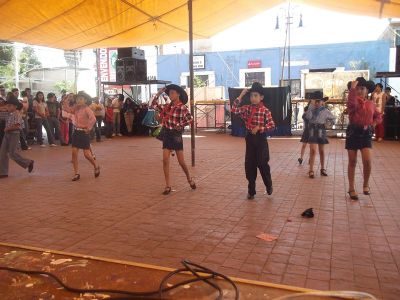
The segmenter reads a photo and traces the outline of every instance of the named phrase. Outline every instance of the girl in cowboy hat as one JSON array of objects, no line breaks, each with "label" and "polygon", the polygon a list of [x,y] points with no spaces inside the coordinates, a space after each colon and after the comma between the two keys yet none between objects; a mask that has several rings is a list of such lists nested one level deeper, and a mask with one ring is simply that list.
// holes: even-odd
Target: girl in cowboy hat
[{"label": "girl in cowboy hat", "polygon": [[67,106],[69,105],[64,105],[63,109],[70,114],[67,116],[71,119],[74,126],[74,131],[72,137],[72,159],[74,171],[74,176],[72,181],[76,181],[80,179],[80,175],[78,165],[78,156],[79,148],[83,150],[85,158],[93,165],[94,169],[94,175],[96,179],[100,174],[100,168],[92,154],[90,143],[90,133],[96,121],[95,115],[92,110],[88,107],[87,103],[91,101],[91,97],[87,94],[83,92],[79,92],[76,96],[76,104],[72,107]]},{"label": "girl in cowboy hat", "polygon": [[370,194],[369,179],[371,172],[371,155],[373,127],[377,124],[381,123],[382,119],[381,113],[377,109],[374,102],[367,100],[369,84],[363,77],[359,77],[351,83],[348,97],[347,106],[349,117],[349,124],[346,131],[346,139],[345,148],[348,152],[348,170],[349,190],[348,192],[351,199],[358,200],[358,196],[355,187],[355,170],[357,162],[357,151],[360,150],[363,164],[363,192],[366,196]]},{"label": "girl in cowboy hat", "polygon": [[[192,189],[196,189],[196,185],[194,181],[191,177],[187,166],[184,160],[183,143],[182,134],[185,126],[192,123],[192,117],[188,109],[185,104],[188,102],[188,96],[183,88],[175,84],[171,84],[160,90],[155,96],[153,102],[153,106],[155,106],[159,112],[159,119],[161,122],[163,129],[163,167],[166,184],[163,194],[167,195],[172,191],[169,170],[169,164],[171,152],[175,150],[178,161],[186,176],[189,184]],[[161,106],[157,104],[158,97],[164,92],[169,96],[171,103]]]},{"label": "girl in cowboy hat", "polygon": [[314,178],[314,170],[313,170],[315,159],[317,146],[318,144],[318,148],[320,157],[320,174],[323,176],[328,176],[325,167],[325,158],[324,145],[329,143],[326,135],[326,131],[325,124],[330,121],[333,125],[335,118],[329,110],[325,107],[323,103],[328,99],[323,97],[322,92],[314,92],[314,99],[311,103],[304,117],[308,120],[308,141],[307,141],[310,145],[310,149],[309,172],[308,174],[310,178]]}]

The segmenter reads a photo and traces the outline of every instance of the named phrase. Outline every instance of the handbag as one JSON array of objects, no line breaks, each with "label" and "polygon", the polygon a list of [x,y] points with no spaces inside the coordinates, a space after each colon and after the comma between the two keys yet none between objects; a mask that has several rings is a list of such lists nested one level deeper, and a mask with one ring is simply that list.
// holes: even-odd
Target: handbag
[{"label": "handbag", "polygon": [[159,127],[153,132],[153,136],[157,139],[161,141],[163,141],[165,133],[165,128],[161,126]]}]

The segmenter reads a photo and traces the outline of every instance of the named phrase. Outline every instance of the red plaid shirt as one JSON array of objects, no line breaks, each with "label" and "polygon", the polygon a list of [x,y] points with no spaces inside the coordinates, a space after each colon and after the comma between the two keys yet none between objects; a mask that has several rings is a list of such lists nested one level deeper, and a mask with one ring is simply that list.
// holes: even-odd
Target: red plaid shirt
[{"label": "red plaid shirt", "polygon": [[231,110],[232,113],[239,115],[243,119],[245,123],[246,129],[250,131],[257,126],[259,126],[259,132],[266,132],[275,128],[275,124],[272,118],[270,111],[264,106],[262,102],[258,105],[250,104],[252,105],[244,105],[239,107],[240,102],[239,99],[236,99]]},{"label": "red plaid shirt", "polygon": [[166,128],[171,129],[182,130],[184,127],[192,122],[192,117],[188,109],[185,105],[181,103],[174,105],[170,104],[166,104],[162,106],[158,104],[156,105],[155,109],[160,112],[161,122],[162,126]]}]

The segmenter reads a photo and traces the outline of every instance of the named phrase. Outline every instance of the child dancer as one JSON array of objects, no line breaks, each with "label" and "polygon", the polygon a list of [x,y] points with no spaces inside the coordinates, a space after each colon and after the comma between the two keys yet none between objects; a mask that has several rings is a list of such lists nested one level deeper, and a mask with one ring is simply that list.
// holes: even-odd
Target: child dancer
[{"label": "child dancer", "polygon": [[304,126],[303,131],[303,133],[300,142],[302,143],[301,152],[300,158],[298,158],[298,161],[300,165],[303,163],[303,159],[306,147],[308,143],[308,121],[305,117],[305,115],[308,110],[310,103],[310,101],[305,108],[304,106],[304,112],[302,116]]},{"label": "child dancer", "polygon": [[100,174],[100,168],[96,161],[93,157],[90,145],[90,132],[96,121],[95,115],[92,110],[88,107],[87,102],[91,100],[91,97],[87,94],[83,92],[79,92],[76,97],[76,105],[72,107],[66,106],[62,107],[71,114],[70,117],[75,127],[72,137],[72,158],[73,166],[75,174],[72,181],[76,181],[80,179],[80,176],[78,166],[78,155],[79,149],[83,150],[85,158],[93,165],[94,169],[94,175],[96,179]]},{"label": "child dancer", "polygon": [[[192,117],[188,109],[185,104],[188,102],[188,96],[184,89],[177,85],[172,84],[161,90],[155,95],[153,102],[153,106],[157,106],[157,108],[160,112],[159,117],[164,130],[163,141],[163,167],[166,184],[163,194],[167,195],[172,191],[170,182],[169,165],[171,151],[175,151],[178,161],[186,176],[189,184],[192,189],[196,189],[196,185],[194,181],[190,176],[190,173],[184,160],[183,143],[182,134],[185,126],[192,122]],[[169,96],[171,103],[161,106],[157,104],[158,97],[164,92]]]},{"label": "child dancer", "polygon": [[370,194],[369,179],[371,172],[371,155],[370,148],[372,148],[372,139],[373,127],[381,122],[382,118],[373,101],[367,101],[368,89],[368,83],[363,77],[359,77],[354,81],[352,82],[348,97],[347,106],[349,117],[349,124],[346,131],[346,143],[345,147],[348,151],[348,170],[349,190],[348,192],[351,199],[358,200],[358,195],[355,188],[355,170],[357,162],[357,150],[360,150],[362,158],[363,168],[363,192],[366,196]]},{"label": "child dancer", "polygon": [[325,124],[329,121],[333,123],[335,118],[329,110],[325,107],[323,103],[328,98],[323,98],[322,92],[316,92],[314,95],[314,99],[311,103],[307,112],[305,116],[309,123],[308,128],[308,142],[310,145],[310,159],[309,172],[308,174],[310,178],[314,178],[314,173],[313,169],[315,160],[317,146],[318,144],[318,148],[320,157],[320,174],[323,176],[328,176],[325,167],[325,158],[324,145],[329,143],[326,135],[326,131]]},{"label": "child dancer", "polygon": [[[260,83],[254,82],[250,90],[244,89],[235,101],[231,110],[235,114],[240,115],[244,121],[247,130],[246,141],[245,167],[246,177],[248,181],[248,199],[254,199],[254,195],[256,194],[256,188],[257,166],[260,171],[264,183],[266,187],[266,191],[268,195],[271,195],[273,191],[272,181],[270,172],[269,159],[269,150],[266,136],[266,132],[275,128],[275,125],[270,112],[264,105],[262,101],[264,100],[263,88]],[[244,95],[250,91],[250,105],[239,106]]]},{"label": "child dancer", "polygon": [[11,94],[7,98],[6,105],[9,113],[7,117],[5,126],[4,130],[5,134],[1,145],[0,152],[0,178],[4,178],[8,177],[9,165],[9,157],[22,167],[26,169],[27,168],[29,173],[31,173],[33,169],[34,161],[29,159],[23,158],[17,151],[18,146],[20,138],[20,133],[22,126],[22,122],[23,122],[21,114],[16,110],[22,108],[22,105],[19,101],[15,96]]}]

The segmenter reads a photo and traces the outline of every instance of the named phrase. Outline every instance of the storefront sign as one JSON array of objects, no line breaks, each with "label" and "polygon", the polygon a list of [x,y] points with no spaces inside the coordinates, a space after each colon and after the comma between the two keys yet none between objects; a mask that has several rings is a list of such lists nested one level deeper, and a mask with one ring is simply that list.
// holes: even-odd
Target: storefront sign
[{"label": "storefront sign", "polygon": [[100,48],[97,53],[98,57],[98,65],[99,77],[101,82],[109,82],[107,81],[115,82],[116,80],[116,64],[115,62],[117,58],[118,54],[117,49]]},{"label": "storefront sign", "polygon": [[193,69],[197,70],[198,69],[204,69],[205,67],[205,56],[203,55],[194,55],[193,58]]},{"label": "storefront sign", "polygon": [[262,64],[261,60],[249,60],[248,63],[248,68],[261,68],[261,62]]}]

